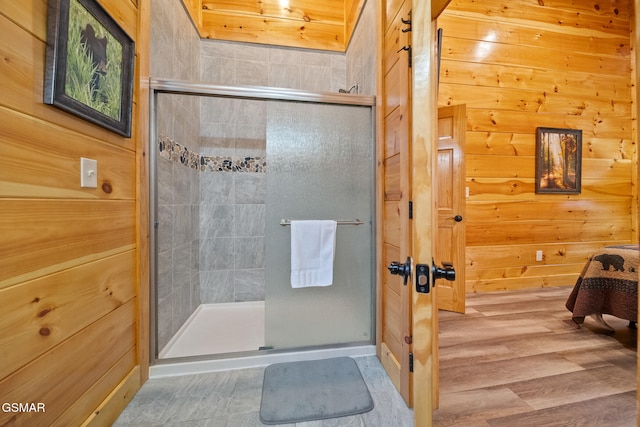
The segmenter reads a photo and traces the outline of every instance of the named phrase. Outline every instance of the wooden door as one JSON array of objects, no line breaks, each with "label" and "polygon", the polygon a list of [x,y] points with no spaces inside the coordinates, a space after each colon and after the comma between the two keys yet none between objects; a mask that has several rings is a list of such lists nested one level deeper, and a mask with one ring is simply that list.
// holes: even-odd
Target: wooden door
[{"label": "wooden door", "polygon": [[409,60],[410,32],[404,30],[410,27],[401,21],[410,18],[411,0],[400,2],[380,0],[378,12],[379,28],[385,28],[384,35],[379,41],[378,52],[382,52],[378,70],[382,71],[381,87],[379,91],[378,140],[378,207],[378,271],[377,352],[381,363],[408,406],[412,406],[412,386],[410,372],[410,358],[412,337],[411,328],[411,288],[409,278],[405,286],[403,276],[391,275],[387,267],[393,262],[405,262],[410,255],[411,245],[411,233],[409,220],[410,200],[410,75]]},{"label": "wooden door", "polygon": [[[415,293],[414,277],[410,278],[405,286],[401,277],[389,275],[387,268],[391,261],[404,261],[411,254],[418,263],[431,264],[437,219],[432,186],[436,165],[437,87],[437,63],[435,55],[436,33],[435,18],[431,12],[431,0],[377,0],[377,26],[384,34],[378,38],[377,136],[377,173],[378,193],[376,199],[377,225],[377,261],[378,271],[377,296],[377,354],[392,380],[409,406],[414,407],[414,426],[426,427],[432,426],[432,411],[437,402],[438,379],[437,364],[437,320],[434,293]],[[408,26],[401,21],[411,16],[411,30],[403,32]],[[413,356],[413,373],[409,369],[409,353]],[[409,69],[409,53],[414,69]],[[409,219],[411,201],[412,215]]]},{"label": "wooden door", "polygon": [[438,229],[435,248],[435,262],[439,265],[449,262],[455,267],[456,276],[454,281],[439,280],[435,283],[436,289],[437,308],[449,311],[464,313],[465,309],[465,178],[464,150],[466,123],[466,109],[464,105],[443,107],[438,109],[438,149],[435,192],[438,218]]}]

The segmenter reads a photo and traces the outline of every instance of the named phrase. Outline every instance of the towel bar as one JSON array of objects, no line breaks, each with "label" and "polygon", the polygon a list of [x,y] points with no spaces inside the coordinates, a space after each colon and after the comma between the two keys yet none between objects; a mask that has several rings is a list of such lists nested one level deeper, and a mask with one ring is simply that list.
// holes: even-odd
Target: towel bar
[{"label": "towel bar", "polygon": [[[337,225],[360,225],[364,223],[358,219],[356,219],[354,220],[337,220]],[[279,222],[281,226],[287,226],[291,225],[291,220],[287,219],[283,219]]]}]

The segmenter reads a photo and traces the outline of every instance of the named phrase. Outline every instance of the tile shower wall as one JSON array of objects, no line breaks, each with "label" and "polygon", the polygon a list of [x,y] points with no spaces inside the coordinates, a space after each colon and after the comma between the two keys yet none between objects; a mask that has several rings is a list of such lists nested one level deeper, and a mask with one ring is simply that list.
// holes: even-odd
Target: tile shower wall
[{"label": "tile shower wall", "polygon": [[220,98],[206,98],[201,101],[201,150],[204,157],[209,159],[209,165],[201,175],[201,254],[200,258],[201,298],[203,303],[237,302],[241,301],[264,300],[265,248],[265,172],[268,167],[265,158],[266,103],[262,101],[249,101]]},{"label": "tile shower wall", "polygon": [[375,2],[368,0],[365,4],[356,29],[350,41],[346,55],[346,82],[349,87],[357,83],[359,86],[359,93],[367,95],[375,95],[376,91],[376,57],[375,53],[376,27]]},{"label": "tile shower wall", "polygon": [[[200,260],[201,294],[203,303],[263,300],[265,284],[265,197],[268,160],[266,148],[267,102],[259,101],[204,98],[201,102],[201,150],[203,155],[212,156],[258,157],[266,159],[266,171],[205,173],[201,175],[201,256]],[[232,85],[252,85],[336,92],[345,86],[345,55],[334,53],[209,40],[203,40],[201,44],[201,77],[203,81]]]},{"label": "tile shower wall", "polygon": [[[158,345],[161,350],[200,303],[199,276],[199,216],[200,188],[198,163],[184,153],[197,153],[199,149],[199,98],[193,97],[160,94],[158,100],[158,131],[162,150],[158,162],[158,311]],[[180,0],[154,0],[154,6],[151,10],[151,73],[153,77],[187,80],[199,80],[199,38],[185,11]]]}]

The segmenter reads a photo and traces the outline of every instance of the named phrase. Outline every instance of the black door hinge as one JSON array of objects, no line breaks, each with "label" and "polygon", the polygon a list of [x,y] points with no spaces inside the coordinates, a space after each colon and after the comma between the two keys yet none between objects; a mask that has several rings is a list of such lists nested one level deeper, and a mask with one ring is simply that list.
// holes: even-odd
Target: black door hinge
[{"label": "black door hinge", "polygon": [[409,210],[408,215],[409,213],[409,219],[413,219],[413,205],[412,201],[409,201],[409,207],[408,205]]},{"label": "black door hinge", "polygon": [[409,353],[409,372],[413,372],[414,370],[414,362],[413,353]]}]

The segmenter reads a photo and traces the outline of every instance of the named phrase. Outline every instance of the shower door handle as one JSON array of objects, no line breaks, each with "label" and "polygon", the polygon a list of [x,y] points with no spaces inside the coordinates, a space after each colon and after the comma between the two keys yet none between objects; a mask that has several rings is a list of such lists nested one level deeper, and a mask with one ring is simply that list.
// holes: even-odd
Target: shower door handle
[{"label": "shower door handle", "polygon": [[401,263],[397,261],[392,261],[388,267],[389,272],[393,275],[398,275],[403,276],[403,283],[406,287],[408,279],[411,275],[412,266],[412,262],[411,257],[407,257],[406,263]]}]

